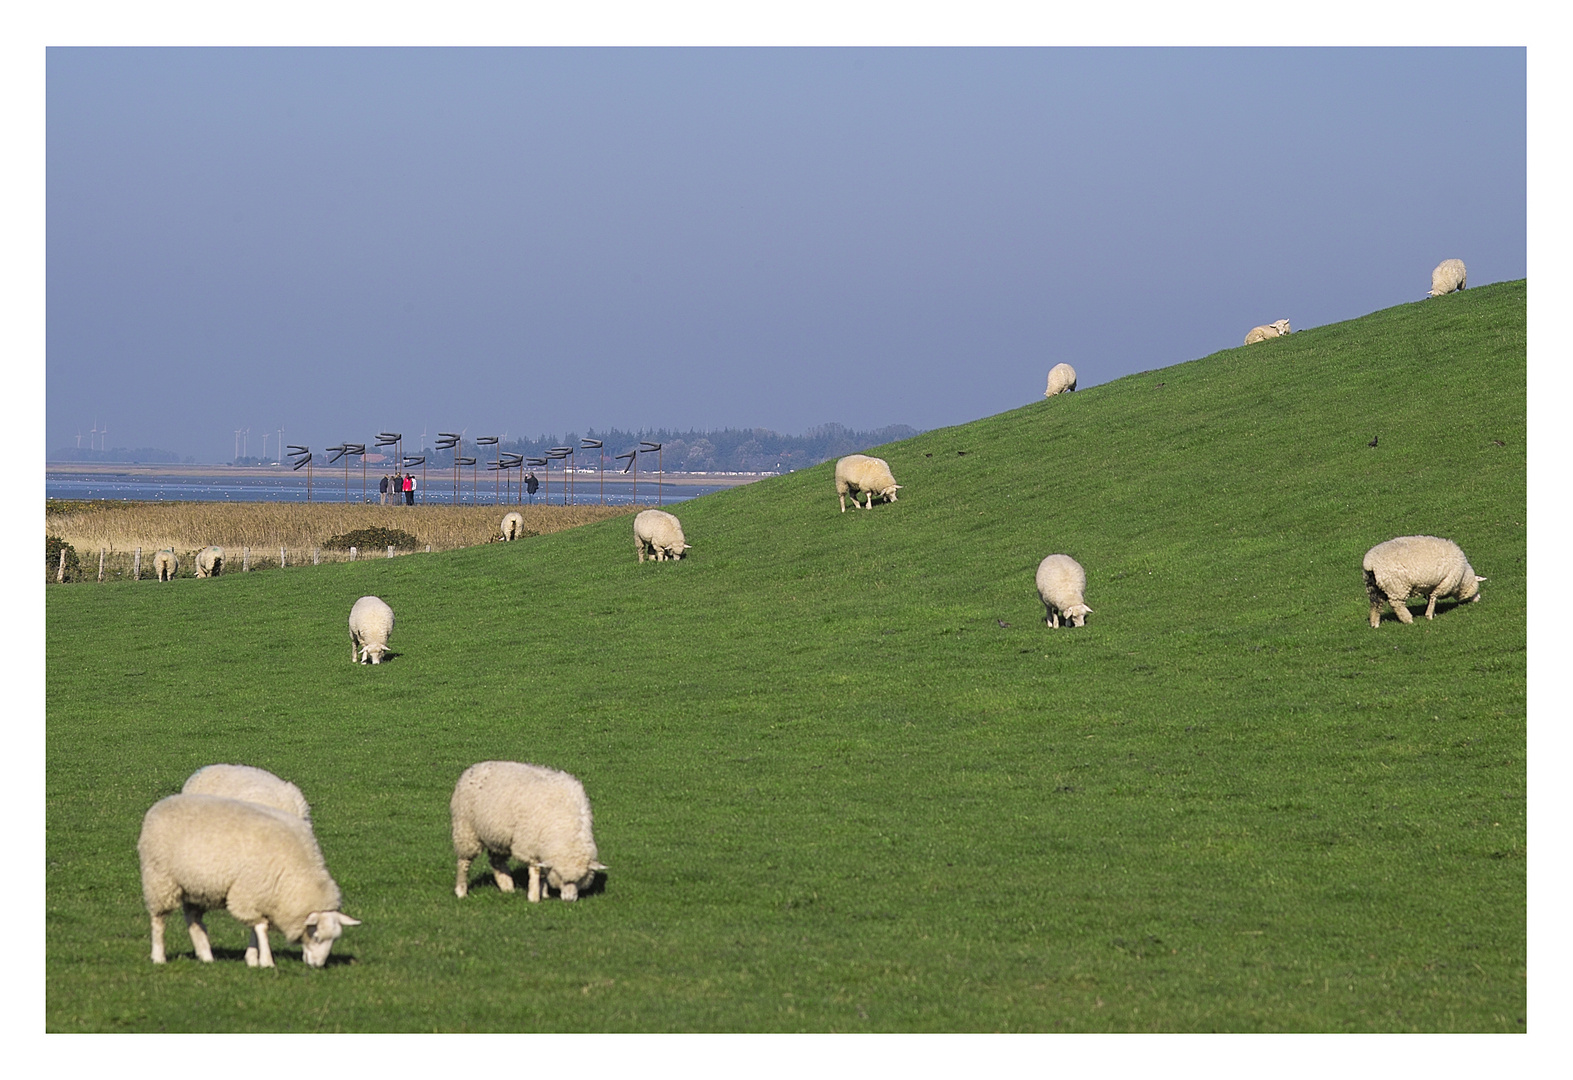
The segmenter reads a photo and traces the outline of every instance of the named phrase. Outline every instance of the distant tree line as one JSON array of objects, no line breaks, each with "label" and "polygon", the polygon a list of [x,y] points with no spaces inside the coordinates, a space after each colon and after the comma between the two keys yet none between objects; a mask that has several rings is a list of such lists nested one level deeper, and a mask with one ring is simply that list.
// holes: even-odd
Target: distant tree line
[{"label": "distant tree line", "polygon": [[[906,425],[894,425],[870,431],[855,431],[831,422],[814,428],[797,437],[759,428],[680,432],[664,428],[634,432],[612,429],[567,434],[503,440],[498,448],[528,457],[540,457],[553,447],[568,446],[576,450],[575,460],[580,466],[596,460],[597,451],[580,449],[581,438],[597,439],[603,442],[609,469],[615,464],[615,455],[637,449],[643,441],[660,443],[662,467],[671,472],[750,472],[785,473],[885,443],[916,436],[919,430]],[[451,452],[426,450],[428,465],[452,464]],[[496,448],[483,446],[478,454],[473,443],[466,440],[464,454],[479,458],[488,457]],[[654,468],[654,454],[641,457],[640,469]]]},{"label": "distant tree line", "polygon": [[183,457],[172,451],[148,447],[132,449],[118,448],[103,450],[75,447],[59,449],[51,454],[49,460],[65,462],[157,463],[196,463],[192,456]]}]

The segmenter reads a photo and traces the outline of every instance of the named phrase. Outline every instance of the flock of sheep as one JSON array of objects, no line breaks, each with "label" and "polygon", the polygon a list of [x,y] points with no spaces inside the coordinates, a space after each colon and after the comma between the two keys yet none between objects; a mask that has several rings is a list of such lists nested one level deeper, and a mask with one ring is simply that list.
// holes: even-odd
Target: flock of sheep
[{"label": "flock of sheep", "polygon": [[[342,929],[360,922],[340,912],[341,893],[328,872],[312,830],[309,805],[298,787],[266,771],[245,765],[215,764],[197,770],[179,793],[161,800],[147,812],[138,844],[144,899],[151,919],[153,963],[165,963],[164,917],[182,910],[197,955],[204,963],[214,959],[202,919],[206,911],[224,907],[250,930],[246,959],[249,966],[274,966],[267,933],[277,929],[289,942],[301,942],[307,966],[322,967]],[[471,766],[459,777],[450,802],[452,840],[457,863],[455,895],[467,896],[471,863],[484,852],[500,891],[515,891],[510,858],[527,872],[527,899],[537,903],[550,889],[572,902],[606,867],[598,861],[589,801],[579,780],[566,772],[527,763],[488,760]],[[1432,536],[1403,536],[1373,546],[1362,563],[1371,627],[1378,627],[1384,602],[1405,625],[1414,621],[1406,603],[1412,595],[1427,598],[1426,618],[1432,620],[1437,599],[1477,602],[1481,582],[1456,542]],[[1082,627],[1093,610],[1085,603],[1086,570],[1068,554],[1046,556],[1036,570],[1035,585],[1046,610],[1045,625]],[[854,508],[871,510],[875,500],[894,503],[899,485],[885,460],[857,453],[838,459],[833,476],[842,514],[850,494]],[[396,622],[391,606],[376,596],[357,599],[348,618],[353,662],[380,664]],[[678,560],[690,549],[677,516],[661,510],[644,510],[633,519],[638,562]],[[1464,263],[1447,259],[1433,272],[1432,296],[1465,288]],[[1046,396],[1075,390],[1075,369],[1061,362],[1050,371]],[[198,553],[198,576],[217,575],[222,567],[223,549],[209,546]],[[1251,330],[1246,345],[1290,332],[1287,319]],[[161,581],[173,576],[179,565],[171,548],[153,559]],[[500,523],[503,540],[519,537],[523,518],[512,511]]]}]

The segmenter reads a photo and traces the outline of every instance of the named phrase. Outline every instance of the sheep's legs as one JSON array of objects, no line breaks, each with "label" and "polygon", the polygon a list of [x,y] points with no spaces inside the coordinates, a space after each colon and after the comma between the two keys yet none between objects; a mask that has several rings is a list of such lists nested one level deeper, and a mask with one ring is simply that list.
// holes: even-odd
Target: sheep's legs
[{"label": "sheep's legs", "polygon": [[1433,592],[1428,598],[1428,604],[1426,609],[1425,616],[1428,620],[1434,619],[1434,612],[1436,601],[1438,597],[1438,592]]},{"label": "sheep's legs", "polygon": [[1371,604],[1369,621],[1372,628],[1379,628],[1382,600],[1373,600]]},{"label": "sheep's legs", "polygon": [[540,901],[542,891],[540,875],[540,868],[538,864],[530,863],[528,873],[527,899],[532,903]]},{"label": "sheep's legs", "polygon": [[202,911],[188,904],[183,907],[183,913],[187,923],[188,932],[198,959],[203,962],[213,962],[213,957],[207,932],[202,920]]},{"label": "sheep's legs", "polygon": [[[846,497],[844,493],[840,495],[840,509],[843,514],[846,508]],[[854,498],[854,505],[856,505],[856,501]]]},{"label": "sheep's legs", "polygon": [[506,855],[492,852],[489,857],[495,879],[501,892],[513,892],[515,887],[513,878],[508,869]]},{"label": "sheep's legs", "polygon": [[275,967],[273,960],[268,939],[268,921],[263,919],[250,928],[246,958],[247,965],[253,967]]},{"label": "sheep's legs", "polygon": [[872,499],[873,491],[866,492],[866,504],[863,508],[870,510],[872,509]]},{"label": "sheep's legs", "polygon": [[164,927],[164,916],[160,914],[150,914],[152,941],[151,958],[153,963],[162,964],[166,962],[163,933]]},{"label": "sheep's legs", "polygon": [[1405,624],[1411,624],[1413,621],[1413,617],[1407,606],[1407,597],[1401,598],[1395,598],[1389,597],[1390,602],[1398,619]]},{"label": "sheep's legs", "polygon": [[457,875],[455,889],[456,896],[462,898],[467,895],[468,883],[468,873],[472,860],[471,858],[459,858],[457,862]]},{"label": "sheep's legs", "polygon": [[352,630],[351,634],[352,648],[352,662],[360,662],[360,654],[359,643],[355,635]]}]

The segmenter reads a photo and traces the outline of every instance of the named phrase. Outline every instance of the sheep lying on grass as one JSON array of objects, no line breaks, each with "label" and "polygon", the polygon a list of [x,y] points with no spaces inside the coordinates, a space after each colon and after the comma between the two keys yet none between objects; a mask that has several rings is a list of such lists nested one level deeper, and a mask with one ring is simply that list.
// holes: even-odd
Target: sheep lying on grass
[{"label": "sheep lying on grass", "polygon": [[153,557],[153,567],[159,581],[166,581],[173,580],[179,570],[179,560],[172,549],[167,548],[159,550]]},{"label": "sheep lying on grass", "polygon": [[1053,396],[1063,392],[1074,392],[1077,384],[1077,375],[1074,368],[1067,363],[1062,362],[1055,365],[1049,372],[1045,396]]},{"label": "sheep lying on grass", "polygon": [[1427,535],[1399,537],[1374,546],[1366,553],[1362,564],[1366,589],[1370,602],[1370,626],[1378,628],[1382,603],[1390,603],[1397,618],[1406,625],[1414,621],[1405,601],[1412,595],[1425,595],[1428,600],[1425,617],[1433,620],[1436,601],[1440,598],[1454,598],[1461,602],[1479,602],[1478,583],[1487,579],[1476,576],[1460,547],[1454,541]]},{"label": "sheep lying on grass", "polygon": [[1288,319],[1282,319],[1269,324],[1253,328],[1246,336],[1244,341],[1245,345],[1260,342],[1268,339],[1290,334],[1290,325]]},{"label": "sheep lying on grass", "polygon": [[310,806],[297,786],[265,770],[251,766],[231,764],[214,764],[199,769],[188,778],[181,793],[215,795],[267,806],[310,822]]},{"label": "sheep lying on grass", "polygon": [[212,545],[202,548],[197,552],[196,559],[195,576],[199,578],[214,577],[219,576],[223,568],[224,558],[224,551],[222,547]]},{"label": "sheep lying on grass", "polygon": [[1433,270],[1428,296],[1434,297],[1465,289],[1467,280],[1465,264],[1460,259],[1446,259]]},{"label": "sheep lying on grass", "polygon": [[528,901],[538,903],[542,894],[540,871],[545,870],[548,885],[559,890],[563,900],[572,901],[593,882],[596,871],[607,869],[597,859],[590,805],[581,783],[569,773],[530,764],[508,761],[487,761],[472,766],[460,776],[451,800],[452,837],[457,860],[456,896],[464,898],[469,888],[468,871],[474,858],[486,851],[500,891],[511,892],[515,886],[507,865],[510,856],[528,867]]},{"label": "sheep lying on grass", "polygon": [[349,616],[349,631],[352,641],[352,662],[380,664],[388,649],[388,641],[394,628],[395,620],[391,607],[376,596],[364,596],[355,602]]},{"label": "sheep lying on grass", "polygon": [[502,538],[506,541],[510,541],[518,537],[523,529],[523,516],[517,512],[510,512],[504,515],[501,524],[501,530]]},{"label": "sheep lying on grass", "polygon": [[895,494],[903,485],[896,484],[886,460],[859,454],[852,454],[839,459],[835,468],[835,485],[840,501],[841,512],[845,512],[847,495],[851,493],[855,509],[859,506],[858,496],[867,493],[867,505],[861,508],[871,509],[875,495],[890,503],[898,500]]},{"label": "sheep lying on grass", "polygon": [[1036,586],[1041,599],[1046,607],[1046,624],[1059,629],[1061,615],[1065,618],[1067,626],[1085,626],[1085,616],[1094,612],[1084,602],[1086,577],[1084,569],[1075,559],[1063,554],[1053,554],[1042,560],[1036,574]]},{"label": "sheep lying on grass", "polygon": [[360,923],[340,912],[341,892],[328,872],[310,826],[297,817],[254,803],[211,795],[181,793],[161,800],[146,813],[138,844],[144,900],[151,919],[153,963],[165,963],[163,928],[165,915],[182,909],[196,954],[203,963],[214,960],[202,915],[221,906],[251,930],[245,957],[248,966],[274,967],[268,936],[270,927],[282,933],[289,942],[301,941],[306,965],[321,968],[342,928]]},{"label": "sheep lying on grass", "polygon": [[655,561],[675,560],[683,557],[685,552],[693,545],[686,543],[679,519],[667,512],[652,509],[640,512],[634,519],[634,540],[640,563],[644,562],[647,551]]}]

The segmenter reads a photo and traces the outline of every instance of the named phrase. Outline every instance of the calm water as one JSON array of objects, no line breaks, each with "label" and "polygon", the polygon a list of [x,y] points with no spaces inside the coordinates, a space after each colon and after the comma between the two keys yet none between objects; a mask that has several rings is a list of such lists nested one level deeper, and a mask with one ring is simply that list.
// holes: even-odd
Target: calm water
[{"label": "calm water", "polygon": [[[248,476],[226,477],[102,473],[90,476],[46,471],[46,497],[57,499],[117,499],[147,501],[250,501],[307,502],[307,480],[303,474],[291,473],[261,477]],[[311,482],[310,501],[326,503],[362,502],[362,478],[352,474],[347,495],[343,477],[325,477],[318,473]],[[468,481],[462,485],[460,502],[466,505],[504,503],[547,503],[546,488],[521,498],[517,482],[509,495],[482,481],[477,492]],[[661,503],[676,503],[736,485],[665,484],[661,488]],[[415,502],[450,505],[455,501],[451,474],[444,485],[440,474],[429,479],[427,487],[417,493]],[[597,479],[575,477],[574,504],[594,504],[601,501]],[[616,505],[633,503],[634,490],[626,482],[606,483],[604,502]],[[655,481],[641,481],[637,486],[638,501],[652,505],[658,500]],[[563,488],[559,477],[553,477],[549,492],[551,505],[563,504]],[[377,504],[379,474],[367,479],[365,500]]]}]

